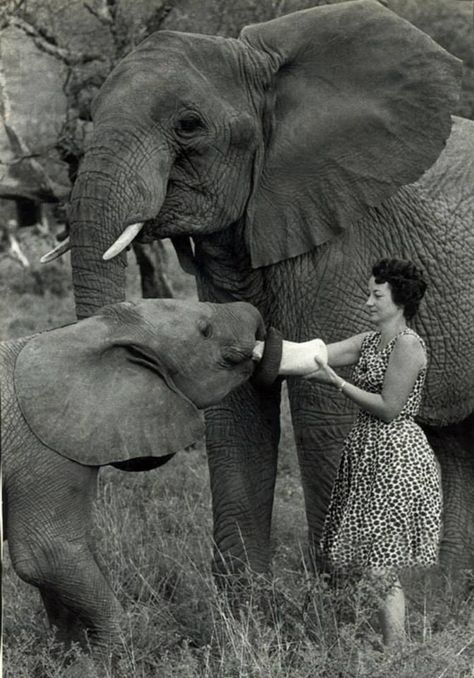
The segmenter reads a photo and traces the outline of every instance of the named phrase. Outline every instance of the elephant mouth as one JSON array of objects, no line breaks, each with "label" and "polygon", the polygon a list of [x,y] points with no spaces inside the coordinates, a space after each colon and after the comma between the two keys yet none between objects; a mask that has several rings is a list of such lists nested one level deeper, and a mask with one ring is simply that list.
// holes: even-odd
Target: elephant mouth
[{"label": "elephant mouth", "polygon": [[220,366],[225,369],[231,369],[248,362],[252,366],[254,365],[253,354],[253,348],[229,347],[223,352],[221,361],[220,362]]}]

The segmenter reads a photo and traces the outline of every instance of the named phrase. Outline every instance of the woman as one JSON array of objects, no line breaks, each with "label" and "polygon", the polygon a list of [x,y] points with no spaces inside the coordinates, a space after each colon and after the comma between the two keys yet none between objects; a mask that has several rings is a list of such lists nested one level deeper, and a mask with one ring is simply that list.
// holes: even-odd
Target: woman
[{"label": "woman", "polygon": [[[391,582],[381,612],[382,628],[384,643],[391,645],[404,639],[405,598],[397,573],[401,568],[432,565],[437,561],[442,502],[440,474],[435,457],[422,430],[414,421],[420,403],[427,362],[424,341],[406,325],[415,315],[426,288],[421,271],[408,261],[384,258],[374,265],[369,283],[367,307],[377,332],[365,332],[327,346],[328,362],[316,361],[320,369],[306,377],[331,384],[360,408],[354,425],[345,442],[322,535],[321,547],[329,562],[337,568],[361,567]],[[343,380],[332,367],[355,364],[352,383]]]}]

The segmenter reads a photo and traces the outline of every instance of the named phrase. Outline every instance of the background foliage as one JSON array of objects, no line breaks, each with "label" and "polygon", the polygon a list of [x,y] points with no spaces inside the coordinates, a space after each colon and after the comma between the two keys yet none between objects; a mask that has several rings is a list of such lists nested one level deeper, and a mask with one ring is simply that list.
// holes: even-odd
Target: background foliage
[{"label": "background foliage", "polygon": [[[61,171],[57,166],[54,172],[46,162],[48,173],[67,190],[68,180],[74,177],[89,129],[91,101],[115,63],[154,30],[167,29],[215,34],[236,37],[244,25],[320,4],[328,4],[325,0],[154,0],[28,0],[6,0],[0,15],[0,45],[3,67],[1,83],[4,105],[0,112],[8,124],[15,128],[19,125],[18,117],[28,118],[29,151],[44,165],[48,152],[66,164]],[[473,9],[471,0],[381,0],[383,4],[416,25],[464,62],[464,81],[457,113],[466,117],[474,118],[474,54]],[[45,58],[45,66],[55,70],[56,87],[66,98],[65,111],[57,110],[57,134],[49,149],[44,149],[44,133],[40,134],[45,111],[34,103],[44,87],[44,76],[29,82],[27,74],[40,68]],[[28,91],[23,95],[12,87],[12,81],[23,71]],[[24,97],[23,103],[15,111],[16,99]],[[18,44],[14,60],[7,57]],[[2,138],[0,132],[0,160],[2,156]],[[3,146],[8,145],[8,140],[3,139]]]}]

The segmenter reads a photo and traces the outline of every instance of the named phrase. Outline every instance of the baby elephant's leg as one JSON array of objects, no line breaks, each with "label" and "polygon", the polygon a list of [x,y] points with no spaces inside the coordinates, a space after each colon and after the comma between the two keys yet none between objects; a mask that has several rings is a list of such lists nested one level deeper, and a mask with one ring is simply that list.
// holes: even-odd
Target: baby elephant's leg
[{"label": "baby elephant's leg", "polygon": [[46,610],[49,622],[51,626],[56,628],[57,632],[56,638],[61,642],[68,643],[72,641],[78,642],[83,644],[85,639],[85,629],[78,616],[73,613],[68,607],[66,607],[55,592],[39,586],[42,601]]},{"label": "baby elephant's leg", "polygon": [[92,527],[91,510],[96,488],[97,469],[80,465],[44,449],[39,454],[37,450],[30,464],[27,454],[21,473],[12,478],[9,490],[9,546],[13,567],[21,578],[39,588],[51,623],[58,626],[61,638],[77,639],[77,632],[81,625],[87,630],[91,644],[102,647],[115,642],[119,634],[121,608],[104,576],[100,570],[90,547],[90,538]]},{"label": "baby elephant's leg", "polygon": [[[76,545],[67,541],[60,544],[58,552],[58,541],[51,545],[57,562],[54,568],[49,567],[49,572],[45,577],[41,577],[42,583],[38,585],[50,624],[57,627],[59,631],[58,639],[65,641],[83,640],[85,630],[92,646],[103,649],[110,648],[119,641],[122,610],[107,581],[101,572],[92,554],[87,545]],[[44,551],[41,557],[45,560]]]}]

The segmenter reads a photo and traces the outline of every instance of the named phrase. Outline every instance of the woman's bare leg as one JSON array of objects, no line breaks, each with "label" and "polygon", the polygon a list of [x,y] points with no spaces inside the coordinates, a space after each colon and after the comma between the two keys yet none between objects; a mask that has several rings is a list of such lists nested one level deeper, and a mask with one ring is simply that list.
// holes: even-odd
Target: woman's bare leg
[{"label": "woman's bare leg", "polygon": [[383,583],[386,589],[383,601],[379,609],[379,615],[382,631],[383,643],[388,646],[392,646],[402,644],[406,640],[405,625],[405,597],[403,589],[398,576],[394,575],[386,570],[381,568],[371,570],[372,576]]}]

